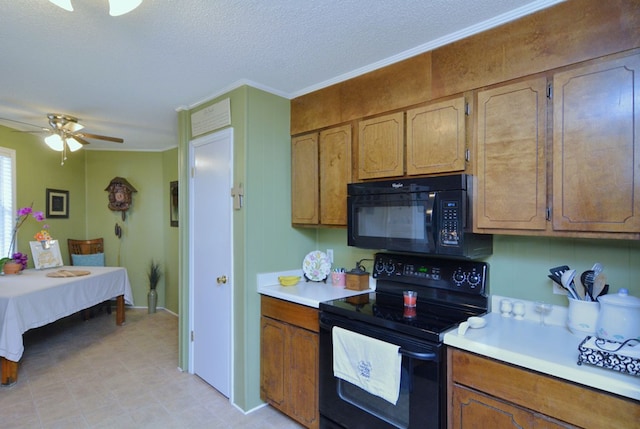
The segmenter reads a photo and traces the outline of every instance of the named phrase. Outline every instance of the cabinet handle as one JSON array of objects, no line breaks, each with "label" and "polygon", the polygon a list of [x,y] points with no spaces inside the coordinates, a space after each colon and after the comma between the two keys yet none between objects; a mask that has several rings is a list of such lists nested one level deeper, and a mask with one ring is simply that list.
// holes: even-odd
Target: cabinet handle
[{"label": "cabinet handle", "polygon": [[224,274],[223,276],[217,277],[216,281],[217,281],[218,284],[226,284],[227,282],[227,278]]},{"label": "cabinet handle", "polygon": [[547,207],[546,212],[546,219],[547,221],[551,221],[551,208],[549,207]]}]

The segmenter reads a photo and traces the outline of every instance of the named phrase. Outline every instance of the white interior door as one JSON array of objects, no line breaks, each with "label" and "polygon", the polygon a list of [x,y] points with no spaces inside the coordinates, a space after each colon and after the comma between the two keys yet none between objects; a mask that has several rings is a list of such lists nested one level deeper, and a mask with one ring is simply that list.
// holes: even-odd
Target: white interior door
[{"label": "white interior door", "polygon": [[193,372],[226,396],[230,397],[232,373],[232,293],[233,289],[232,238],[232,152],[233,130],[227,129],[191,142],[191,157],[190,208],[191,222],[190,235],[191,311],[192,335],[191,352]]}]

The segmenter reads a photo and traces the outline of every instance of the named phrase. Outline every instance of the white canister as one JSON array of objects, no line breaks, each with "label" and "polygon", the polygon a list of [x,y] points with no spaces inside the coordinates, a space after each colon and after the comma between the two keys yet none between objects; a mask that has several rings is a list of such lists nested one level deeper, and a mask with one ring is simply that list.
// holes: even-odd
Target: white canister
[{"label": "white canister", "polygon": [[596,335],[600,338],[612,341],[622,342],[628,339],[640,338],[640,298],[628,295],[628,290],[623,288],[615,294],[599,296],[598,300],[601,304],[601,308],[596,330]]},{"label": "white canister", "polygon": [[591,336],[596,333],[596,326],[599,316],[599,303],[595,301],[588,301],[572,299],[569,295],[569,306],[567,316],[567,325],[569,329],[574,335],[582,337]]}]

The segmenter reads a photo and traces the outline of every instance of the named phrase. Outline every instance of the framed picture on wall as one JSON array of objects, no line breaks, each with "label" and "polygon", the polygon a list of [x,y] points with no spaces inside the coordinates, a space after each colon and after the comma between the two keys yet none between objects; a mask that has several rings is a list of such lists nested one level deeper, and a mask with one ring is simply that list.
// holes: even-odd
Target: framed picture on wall
[{"label": "framed picture on wall", "polygon": [[46,188],[46,218],[69,218],[69,191]]},{"label": "framed picture on wall", "polygon": [[169,197],[170,204],[170,226],[175,227],[179,227],[179,221],[178,198],[178,181],[170,182],[170,199]]}]

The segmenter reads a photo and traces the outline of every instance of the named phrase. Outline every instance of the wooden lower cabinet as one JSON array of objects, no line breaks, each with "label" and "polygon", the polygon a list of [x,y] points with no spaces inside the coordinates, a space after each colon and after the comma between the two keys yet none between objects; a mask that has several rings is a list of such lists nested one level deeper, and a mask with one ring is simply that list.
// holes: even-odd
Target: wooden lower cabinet
[{"label": "wooden lower cabinet", "polygon": [[453,390],[453,413],[449,428],[456,428],[476,429],[493,428],[497,429],[504,428],[520,429],[525,428],[574,428],[574,426],[564,423],[543,415],[495,398],[465,387],[454,385]]},{"label": "wooden lower cabinet", "polygon": [[517,428],[522,429],[559,428],[629,429],[638,427],[640,420],[640,402],[585,387],[453,348],[448,348],[448,428],[453,429],[482,429],[486,428],[499,429]]},{"label": "wooden lower cabinet", "polygon": [[318,331],[318,311],[313,308],[273,298],[263,296],[261,300],[262,305],[261,328],[261,398],[268,403],[306,427],[311,428],[319,428],[318,393],[318,348],[319,344]]}]

